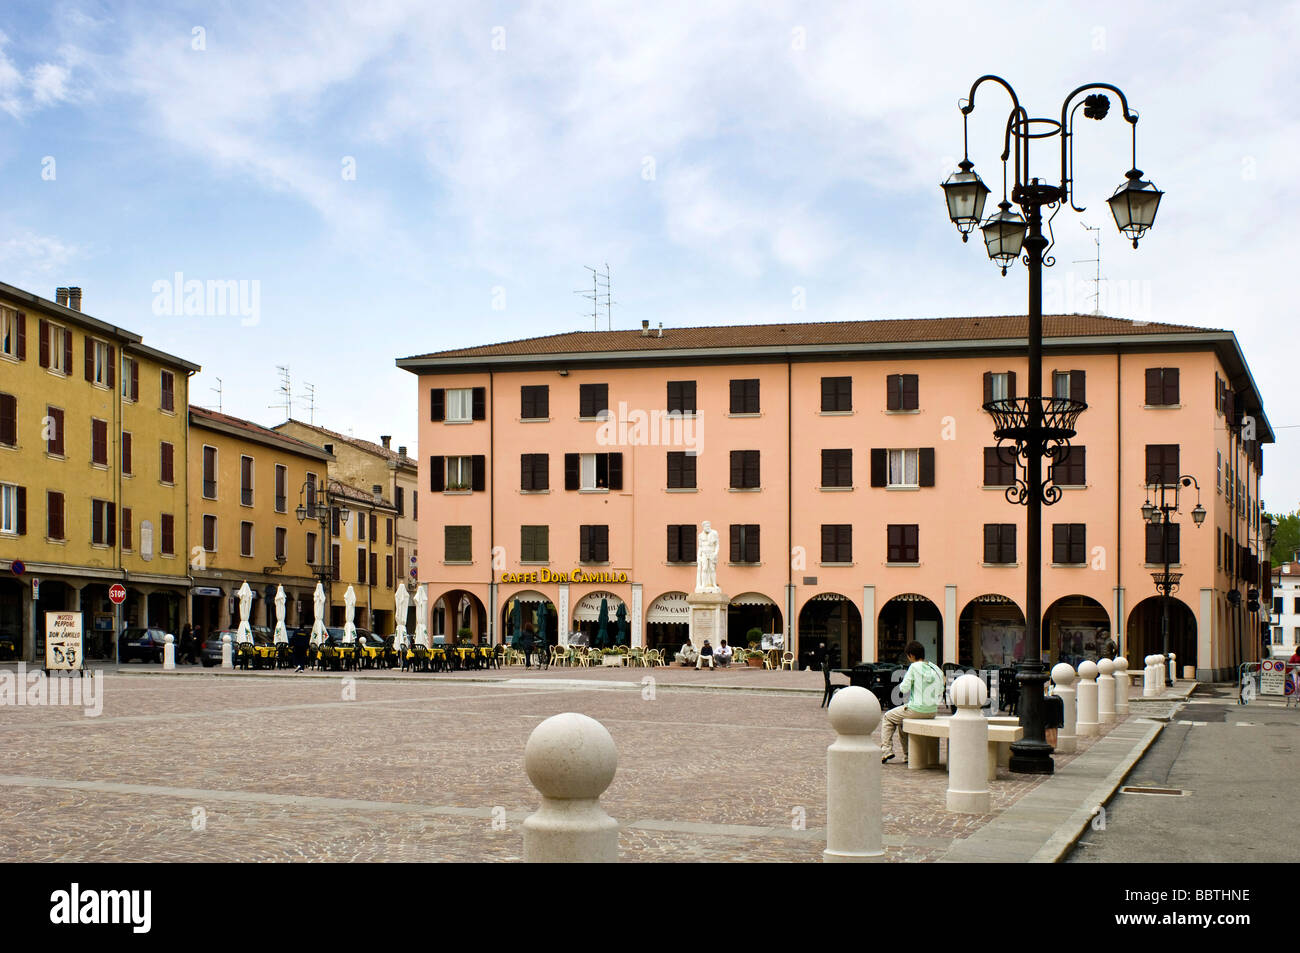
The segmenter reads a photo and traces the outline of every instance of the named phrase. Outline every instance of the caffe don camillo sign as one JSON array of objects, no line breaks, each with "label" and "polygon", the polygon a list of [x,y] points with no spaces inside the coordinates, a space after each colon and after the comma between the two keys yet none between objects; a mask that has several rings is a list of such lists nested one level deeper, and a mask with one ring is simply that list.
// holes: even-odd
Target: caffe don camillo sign
[{"label": "caffe don camillo sign", "polygon": [[46,612],[45,666],[46,670],[75,670],[82,667],[82,616],[80,612],[53,612]]},{"label": "caffe don camillo sign", "polygon": [[607,583],[628,583],[628,576],[626,572],[601,571],[595,572],[576,569],[570,572],[553,571],[547,567],[529,572],[502,573],[501,583]]}]

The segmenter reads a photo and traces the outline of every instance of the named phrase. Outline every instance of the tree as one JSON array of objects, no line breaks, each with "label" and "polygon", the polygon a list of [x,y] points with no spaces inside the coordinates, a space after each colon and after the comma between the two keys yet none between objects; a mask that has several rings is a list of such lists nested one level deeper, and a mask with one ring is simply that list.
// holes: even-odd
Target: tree
[{"label": "tree", "polygon": [[1300,550],[1300,510],[1283,516],[1271,515],[1275,525],[1271,562],[1273,567],[1292,560]]}]

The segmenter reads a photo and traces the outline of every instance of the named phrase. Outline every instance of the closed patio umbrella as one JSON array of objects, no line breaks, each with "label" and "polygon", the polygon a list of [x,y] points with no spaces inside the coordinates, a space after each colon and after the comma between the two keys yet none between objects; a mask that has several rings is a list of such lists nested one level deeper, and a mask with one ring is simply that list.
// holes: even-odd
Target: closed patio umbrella
[{"label": "closed patio umbrella", "polygon": [[626,608],[624,604],[620,603],[617,609],[616,614],[618,634],[617,637],[617,645],[629,645],[628,632],[628,627],[626,617]]},{"label": "closed patio umbrella", "polygon": [[516,598],[511,615],[512,629],[512,634],[511,643],[514,648],[522,650],[522,635],[523,631],[522,620],[522,612],[521,603]]},{"label": "closed patio umbrella", "polygon": [[609,620],[608,602],[606,598],[602,597],[599,610],[598,619],[598,630],[595,641],[597,646],[603,648],[610,647],[610,638],[608,630]]},{"label": "closed patio umbrella", "polygon": [[541,642],[548,642],[547,632],[548,628],[548,612],[546,603],[541,603],[537,611],[537,631],[538,637]]}]

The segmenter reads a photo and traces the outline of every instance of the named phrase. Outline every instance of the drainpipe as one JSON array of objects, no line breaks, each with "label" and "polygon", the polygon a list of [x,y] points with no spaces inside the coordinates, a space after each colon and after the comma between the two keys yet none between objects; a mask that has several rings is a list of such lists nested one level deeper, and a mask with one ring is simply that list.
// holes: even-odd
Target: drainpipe
[{"label": "drainpipe", "polygon": [[793,505],[792,486],[792,461],[793,457],[792,436],[792,362],[787,354],[787,543],[785,557],[787,568],[785,627],[785,650],[793,653],[797,663],[798,656],[795,646],[794,593],[792,555],[793,542],[792,535],[792,509]]}]

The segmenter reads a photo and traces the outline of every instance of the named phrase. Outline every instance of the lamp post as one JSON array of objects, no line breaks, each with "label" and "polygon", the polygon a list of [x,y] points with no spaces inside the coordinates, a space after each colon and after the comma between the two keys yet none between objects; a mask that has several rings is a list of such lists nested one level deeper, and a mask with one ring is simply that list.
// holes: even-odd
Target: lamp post
[{"label": "lamp post", "polygon": [[300,502],[294,512],[300,524],[309,519],[317,519],[321,528],[320,537],[321,553],[313,572],[325,590],[327,607],[332,605],[333,568],[332,563],[332,530],[333,519],[336,514],[344,525],[348,523],[351,512],[346,506],[334,504],[334,498],[326,486],[319,486],[311,479],[300,487]]},{"label": "lamp post", "polygon": [[[1011,770],[1018,773],[1047,774],[1053,773],[1052,749],[1045,740],[1043,717],[1043,686],[1048,677],[1041,656],[1042,507],[1060,500],[1060,488],[1042,479],[1043,458],[1058,463],[1067,452],[1078,414],[1087,408],[1083,401],[1042,397],[1042,268],[1056,264],[1043,231],[1043,208],[1057,210],[1066,203],[1077,212],[1085,211],[1073,202],[1072,126],[1076,109],[1083,108],[1086,119],[1103,120],[1111,105],[1103,90],[1116,94],[1133,132],[1133,167],[1109,201],[1118,228],[1135,244],[1153,224],[1162,194],[1136,168],[1136,114],[1130,110],[1124,92],[1109,84],[1088,84],[1071,91],[1062,104],[1060,119],[1030,117],[1012,87],[999,76],[985,75],[976,80],[960,108],[963,118],[964,156],[958,171],[942,184],[950,217],[965,241],[976,226],[980,226],[988,255],[1005,273],[1021,252],[1028,269],[1028,397],[1018,398],[1008,394],[983,406],[992,416],[999,447],[1007,440],[1015,444],[1017,478],[1006,494],[1009,501],[1027,506],[1026,577],[1026,654],[1019,667],[1020,715],[1025,737],[1012,745]],[[984,202],[990,191],[975,172],[968,153],[968,117],[974,108],[976,90],[987,81],[1002,86],[1013,104],[1006,121],[1002,156],[1003,196],[997,211],[981,224]],[[1059,186],[1030,175],[1030,146],[1034,141],[1060,138]],[[1014,176],[1009,202],[1007,190],[1008,163],[1014,154]]]},{"label": "lamp post", "polygon": [[[1161,526],[1161,539],[1163,572],[1152,572],[1158,593],[1162,595],[1162,652],[1167,660],[1169,653],[1169,611],[1171,594],[1178,591],[1182,573],[1171,573],[1170,530],[1173,514],[1179,513],[1179,493],[1182,488],[1195,487],[1197,494],[1197,503],[1191,514],[1198,530],[1206,518],[1206,511],[1200,501],[1200,489],[1196,479],[1188,475],[1182,475],[1172,484],[1167,484],[1162,480],[1159,484],[1147,486],[1147,499],[1142,508],[1143,517],[1149,525]],[[1172,686],[1173,682],[1166,665],[1165,686]],[[1151,500],[1152,488],[1158,489],[1158,502]],[[1172,490],[1172,501],[1168,498]]]}]

